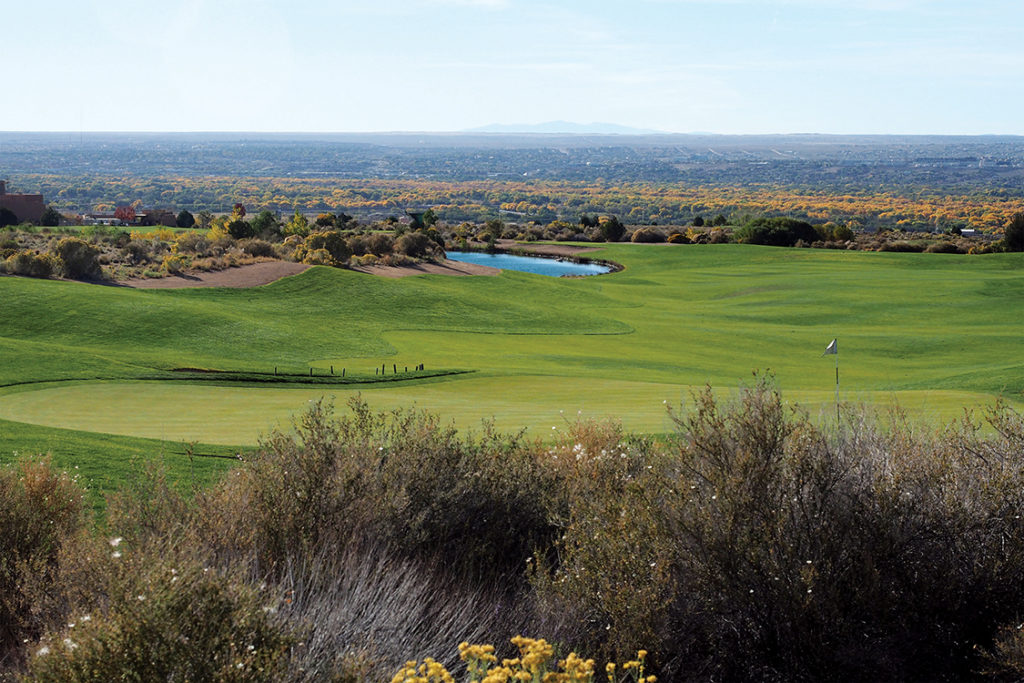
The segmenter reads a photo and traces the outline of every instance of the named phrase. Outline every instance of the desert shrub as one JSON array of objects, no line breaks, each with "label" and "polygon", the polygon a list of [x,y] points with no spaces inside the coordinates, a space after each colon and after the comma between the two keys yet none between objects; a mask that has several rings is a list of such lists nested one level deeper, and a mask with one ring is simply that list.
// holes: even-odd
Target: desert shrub
[{"label": "desert shrub", "polygon": [[245,253],[254,257],[275,257],[276,253],[272,244],[268,242],[258,239],[250,239],[248,240],[243,240],[238,243],[238,247]]},{"label": "desert shrub", "polygon": [[372,254],[365,254],[358,257],[354,257],[350,260],[350,264],[354,266],[371,266],[379,264],[380,259]]},{"label": "desert shrub", "polygon": [[[313,262],[306,259],[313,258],[318,263],[326,265],[344,265],[352,254],[345,237],[339,232],[335,230],[313,232],[306,237],[302,246],[298,248],[295,253],[296,259],[301,255],[302,262]],[[321,255],[313,257],[307,255],[322,251],[328,255],[326,259]]]},{"label": "desert shrub", "polygon": [[1024,541],[1024,526],[1019,522],[1024,474],[1016,456],[1022,431],[1019,419],[1004,418],[1002,431],[1015,437],[983,446],[973,426],[930,439],[911,436],[907,426],[898,424],[883,432],[854,425],[852,431],[829,438],[798,413],[788,414],[771,385],[761,381],[743,393],[735,406],[722,408],[707,391],[680,423],[679,465],[683,474],[674,503],[666,506],[678,554],[675,559],[677,592],[669,623],[678,662],[666,668],[696,666],[725,678],[829,678],[838,670],[848,679],[929,679],[949,674],[964,675],[978,662],[971,644],[991,642],[996,626],[1021,612],[1022,601],[1014,588],[1024,577],[1024,556],[1017,550]]},{"label": "desert shrub", "polygon": [[709,236],[709,243],[716,244],[729,243],[732,239],[728,229],[717,227],[710,231]]},{"label": "desert shrub", "polygon": [[29,660],[29,675],[33,680],[71,682],[130,680],[276,681],[287,664],[290,648],[297,640],[276,614],[280,600],[263,593],[227,573],[191,560],[168,562],[149,557],[133,565],[126,556],[121,561],[125,570],[112,572],[105,605],[89,613],[74,616],[64,628],[50,632],[33,646],[34,654]]},{"label": "desert shrub", "polygon": [[1000,629],[995,638],[991,648],[984,653],[984,667],[981,671],[999,680],[1009,680],[1018,681],[1024,679],[1024,626],[1019,621]]},{"label": "desert shrub", "polygon": [[49,278],[53,273],[56,265],[53,258],[49,255],[30,250],[23,250],[7,257],[2,264],[4,273],[41,278]]},{"label": "desert shrub", "polygon": [[[469,681],[541,681],[559,683],[590,682],[598,674],[594,660],[583,658],[571,651],[563,660],[555,659],[555,646],[542,639],[515,636],[510,640],[516,647],[518,656],[499,660],[492,645],[470,644],[464,641],[458,645],[459,655],[467,672]],[[407,661],[392,679],[393,683],[454,683],[454,678],[440,662],[428,657],[421,664],[416,660]],[[636,658],[622,663],[620,668],[612,661],[601,668],[610,683],[655,683],[656,676],[645,676],[645,660],[648,653],[644,650],[639,650]]]},{"label": "desert shrub", "polygon": [[185,253],[194,254],[198,256],[205,256],[209,248],[210,244],[206,237],[203,233],[196,231],[185,231],[176,236],[174,243],[178,252]]},{"label": "desert shrub", "polygon": [[161,268],[165,273],[172,274],[179,274],[185,271],[189,266],[190,262],[187,256],[177,253],[166,253],[161,264]]},{"label": "desert shrub", "polygon": [[295,256],[297,258],[301,257],[300,262],[311,265],[317,265],[332,266],[336,264],[334,259],[330,252],[325,249],[315,249],[309,250],[304,248],[296,249]]},{"label": "desert shrub", "polygon": [[417,261],[411,257],[398,253],[393,253],[387,255],[380,259],[380,263],[387,266],[400,267],[415,265]]},{"label": "desert shrub", "polygon": [[548,542],[553,531],[547,523],[544,504],[550,482],[538,466],[531,448],[518,437],[501,435],[488,428],[476,439],[460,439],[453,428],[442,426],[436,417],[417,411],[374,413],[363,402],[353,401],[348,415],[336,419],[329,404],[315,403],[296,422],[295,433],[275,431],[262,444],[258,455],[229,478],[214,500],[227,509],[223,514],[214,512],[205,516],[238,521],[219,533],[237,548],[254,547],[263,566],[279,566],[288,558],[314,557],[324,545],[345,544],[356,536],[373,537],[386,546],[412,557],[444,556],[451,569],[481,576],[512,572],[520,575],[525,559]]},{"label": "desert shrub", "polygon": [[941,240],[933,243],[924,249],[925,253],[943,253],[952,254],[961,253],[956,244],[950,241]]},{"label": "desert shrub", "polygon": [[149,246],[146,242],[134,241],[129,241],[122,250],[124,260],[130,264],[137,265],[148,263],[150,260],[150,253]]},{"label": "desert shrub", "polygon": [[192,260],[191,265],[192,269],[205,272],[223,270],[231,266],[229,261],[222,257],[209,257],[205,258],[197,258]]},{"label": "desert shrub", "polygon": [[403,235],[396,240],[394,244],[394,251],[399,254],[402,254],[411,258],[424,258],[434,253],[436,244],[429,236],[421,232],[411,232]]},{"label": "desert shrub", "polygon": [[887,240],[879,247],[878,251],[889,252],[912,253],[920,253],[924,251],[925,247],[925,243],[921,241],[898,240],[892,241]]},{"label": "desert shrub", "polygon": [[361,235],[355,235],[348,238],[347,243],[351,253],[355,256],[361,256],[367,253],[367,242],[365,236]]},{"label": "desert shrub", "polygon": [[443,250],[445,246],[445,240],[443,234],[435,227],[432,226],[426,230],[424,234],[435,244],[438,249]]},{"label": "desert shrub", "polygon": [[40,594],[27,588],[32,584],[52,590],[48,583],[53,580],[59,568],[59,558],[62,548],[84,529],[87,520],[83,501],[85,492],[74,478],[53,468],[48,460],[19,460],[16,464],[0,466],[0,664],[18,660],[23,640],[37,638],[49,623],[62,615],[55,615],[36,598]]},{"label": "desert shrub", "polygon": [[631,236],[631,242],[638,243],[659,243],[665,241],[665,236],[659,229],[651,227],[644,227],[634,231]]},{"label": "desert shrub", "polygon": [[371,253],[379,257],[383,256],[392,252],[394,241],[390,235],[382,233],[374,233],[366,237],[365,248],[367,253]]},{"label": "desert shrub", "polygon": [[819,239],[819,234],[812,225],[807,222],[785,217],[755,219],[736,231],[734,236],[736,241],[744,243],[775,246],[793,246],[799,239],[807,243],[811,243]]},{"label": "desert shrub", "polygon": [[168,227],[159,227],[149,231],[136,231],[134,230],[129,233],[131,240],[136,241],[167,242],[172,242],[176,239],[177,233],[172,229]]},{"label": "desert shrub", "polygon": [[621,658],[647,644],[656,645],[665,634],[665,624],[673,592],[671,569],[674,552],[660,505],[675,485],[666,460],[648,441],[624,435],[618,423],[582,421],[571,423],[546,455],[546,465],[558,473],[559,490],[565,493],[554,501],[549,515],[559,528],[556,564],[539,554],[531,582],[536,592],[542,626],[557,639],[610,659]]},{"label": "desert shrub", "polygon": [[72,279],[98,279],[102,273],[99,261],[100,250],[92,244],[75,237],[66,237],[59,241],[53,251],[54,255],[60,264],[60,269],[63,275]]}]

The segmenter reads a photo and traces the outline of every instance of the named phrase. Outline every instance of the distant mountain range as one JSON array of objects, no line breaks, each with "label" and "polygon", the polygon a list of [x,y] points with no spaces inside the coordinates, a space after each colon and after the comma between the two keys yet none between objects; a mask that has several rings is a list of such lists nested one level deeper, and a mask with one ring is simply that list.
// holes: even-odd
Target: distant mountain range
[{"label": "distant mountain range", "polygon": [[537,124],[492,124],[463,131],[471,133],[492,133],[511,134],[515,133],[536,134],[569,134],[592,135],[640,135],[665,134],[665,132],[651,129],[634,128],[611,123],[597,122],[586,124],[564,121],[551,121]]}]

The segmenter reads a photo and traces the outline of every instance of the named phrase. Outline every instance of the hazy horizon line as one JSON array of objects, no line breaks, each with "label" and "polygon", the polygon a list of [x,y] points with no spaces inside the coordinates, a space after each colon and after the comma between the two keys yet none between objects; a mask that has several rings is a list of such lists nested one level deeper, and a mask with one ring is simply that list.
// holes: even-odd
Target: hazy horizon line
[{"label": "hazy horizon line", "polygon": [[90,130],[54,129],[20,129],[0,129],[0,135],[19,134],[45,134],[88,135],[103,134],[184,135],[193,134],[300,135],[305,136],[328,135],[466,135],[498,137],[516,135],[549,137],[553,136],[606,137],[711,136],[728,137],[779,136],[860,137],[1024,137],[1024,133],[930,132],[824,132],[798,131],[785,132],[773,131],[735,132],[693,131],[599,132],[517,130],[487,131],[476,128],[455,130],[400,129],[388,130],[270,130],[214,129],[173,130],[169,129],[94,129]]}]

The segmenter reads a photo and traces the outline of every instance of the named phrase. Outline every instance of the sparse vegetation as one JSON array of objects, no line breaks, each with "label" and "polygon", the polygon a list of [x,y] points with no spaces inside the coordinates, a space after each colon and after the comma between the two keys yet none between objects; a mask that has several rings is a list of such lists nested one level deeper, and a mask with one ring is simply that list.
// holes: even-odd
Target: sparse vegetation
[{"label": "sparse vegetation", "polygon": [[[761,377],[732,401],[702,391],[686,413],[670,413],[677,430],[668,442],[625,434],[614,422],[575,421],[549,445],[491,431],[464,437],[419,411],[376,414],[358,401],[340,418],[321,402],[300,416],[297,433],[278,432],[219,484],[183,497],[157,470],[110,500],[105,524],[90,531],[83,515],[81,486],[43,461],[0,466],[0,517],[5,529],[2,667],[36,680],[107,680],[120,677],[184,677],[232,680],[382,680],[425,673],[407,661],[430,652],[426,671],[480,680],[483,673],[510,676],[521,670],[597,679],[594,661],[633,662],[603,669],[615,680],[709,678],[720,680],[931,679],[1021,672],[1014,630],[1024,607],[1018,586],[1024,578],[1024,468],[1017,457],[1024,444],[1024,417],[1002,405],[987,415],[988,433],[971,417],[936,431],[846,411],[841,424],[816,428],[799,409],[786,408],[771,381]],[[523,631],[536,637],[514,639],[518,654],[499,645]],[[498,642],[498,650],[465,642]]]}]

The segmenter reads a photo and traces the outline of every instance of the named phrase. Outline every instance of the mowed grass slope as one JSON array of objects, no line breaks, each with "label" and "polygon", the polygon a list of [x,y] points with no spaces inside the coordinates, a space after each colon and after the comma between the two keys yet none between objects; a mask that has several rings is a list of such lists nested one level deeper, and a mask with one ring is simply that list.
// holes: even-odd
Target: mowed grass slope
[{"label": "mowed grass slope", "polygon": [[284,421],[307,401],[327,393],[343,400],[359,389],[369,402],[385,407],[416,403],[467,424],[493,414],[503,426],[548,429],[558,425],[559,412],[622,416],[630,428],[665,431],[664,402],[677,403],[695,386],[735,387],[755,370],[774,371],[786,396],[820,410],[830,402],[834,383],[833,359],[820,354],[832,337],[839,337],[843,399],[871,403],[902,403],[920,415],[946,417],[1000,395],[1020,403],[1024,389],[1024,254],[961,256],[784,249],[738,245],[610,245],[595,255],[625,264],[624,272],[592,278],[562,279],[508,272],[496,277],[423,276],[394,280],[322,267],[257,289],[134,290],[70,283],[1,278],[0,385],[67,380],[158,378],[179,367],[272,372],[341,369],[366,378],[379,366],[469,370],[470,375],[357,387],[251,388],[179,383],[40,385],[46,391],[0,395],[0,418],[171,439],[187,438],[224,443],[252,443],[257,432]]},{"label": "mowed grass slope", "polygon": [[22,457],[49,456],[57,467],[73,472],[87,491],[90,505],[99,512],[104,504],[103,494],[111,492],[140,474],[146,463],[158,464],[179,487],[203,486],[219,476],[234,464],[241,453],[236,448],[198,443],[180,443],[124,436],[113,438],[106,434],[57,428],[0,420],[0,466]]}]

